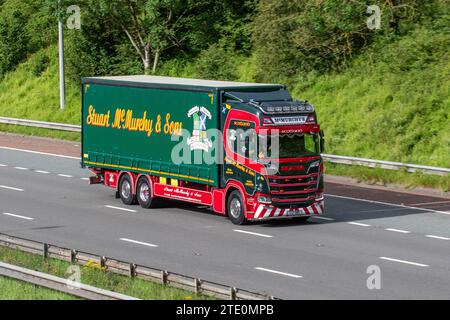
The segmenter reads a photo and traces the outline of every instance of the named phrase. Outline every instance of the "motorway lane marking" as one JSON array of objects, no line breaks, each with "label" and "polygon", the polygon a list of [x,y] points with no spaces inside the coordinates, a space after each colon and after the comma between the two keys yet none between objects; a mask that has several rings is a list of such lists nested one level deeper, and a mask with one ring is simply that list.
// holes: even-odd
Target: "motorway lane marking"
[{"label": "motorway lane marking", "polygon": [[303,278],[302,276],[288,273],[283,272],[269,269],[264,268],[260,267],[255,267],[256,270],[263,271],[267,272],[281,275],[294,278]]},{"label": "motorway lane marking", "polygon": [[402,263],[416,266],[423,267],[429,267],[429,265],[424,264],[420,263],[397,259],[385,257],[380,257],[380,259],[395,262]]},{"label": "motorway lane marking", "polygon": [[13,168],[19,170],[23,171],[30,170],[28,168],[20,167],[15,167]]},{"label": "motorway lane marking", "polygon": [[423,211],[443,214],[450,215],[450,212],[444,211],[432,210],[434,209],[421,208],[409,206],[397,204],[383,202],[371,200],[355,198],[328,194],[325,194],[325,196],[338,198],[352,200],[370,203],[376,204],[380,204],[385,205],[398,207]]},{"label": "motorway lane marking", "polygon": [[232,230],[235,232],[247,234],[261,237],[269,238],[273,238],[273,236],[264,234],[251,232],[237,229]]},{"label": "motorway lane marking", "polygon": [[73,176],[71,175],[62,174],[58,174],[59,177],[69,178],[73,178]]},{"label": "motorway lane marking", "polygon": [[4,164],[0,164],[0,167],[6,167],[8,166]]},{"label": "motorway lane marking", "polygon": [[27,220],[34,220],[34,218],[32,218],[24,216],[8,213],[3,213],[3,215],[4,215],[17,218]]},{"label": "motorway lane marking", "polygon": [[311,218],[322,220],[329,221],[335,221],[335,219],[327,217],[317,216],[311,216]]},{"label": "motorway lane marking", "polygon": [[88,178],[80,178],[80,180],[86,181],[90,181],[90,179]]},{"label": "motorway lane marking", "polygon": [[150,247],[157,247],[159,246],[154,244],[138,241],[126,238],[120,238],[121,241],[123,241],[136,244],[142,245]]},{"label": "motorway lane marking", "polygon": [[358,226],[365,227],[369,227],[372,225],[362,223],[352,222],[348,222],[348,224]]},{"label": "motorway lane marking", "polygon": [[444,240],[450,241],[450,238],[440,236],[430,235],[426,235],[427,238],[431,238],[435,239]]},{"label": "motorway lane marking", "polygon": [[405,234],[410,234],[411,232],[409,231],[397,229],[391,228],[387,228],[383,230],[388,231],[395,232]]},{"label": "motorway lane marking", "polygon": [[446,201],[441,201],[431,202],[419,203],[411,204],[412,206],[421,205],[439,204],[443,204],[450,203],[450,200]]},{"label": "motorway lane marking", "polygon": [[41,152],[23,149],[19,149],[15,148],[7,147],[0,146],[0,149],[15,151],[24,152],[28,153],[35,154],[43,155],[56,157],[69,159],[80,160],[81,160],[81,158],[77,157],[68,156],[56,154]]},{"label": "motorway lane marking", "polygon": [[106,208],[115,209],[115,210],[119,210],[123,211],[136,213],[138,211],[136,210],[128,209],[114,206],[106,205],[105,206]]},{"label": "motorway lane marking", "polygon": [[40,170],[35,170],[36,173],[45,174],[49,174],[51,173],[46,171]]},{"label": "motorway lane marking", "polygon": [[1,185],[0,184],[0,188],[7,189],[7,190],[11,190],[15,191],[22,192],[25,190],[23,189],[17,188]]}]

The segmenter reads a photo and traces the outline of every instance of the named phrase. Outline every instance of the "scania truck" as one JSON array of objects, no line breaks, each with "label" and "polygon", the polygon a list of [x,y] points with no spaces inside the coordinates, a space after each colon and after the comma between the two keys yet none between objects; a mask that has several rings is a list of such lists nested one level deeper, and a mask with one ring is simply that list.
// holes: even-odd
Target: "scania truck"
[{"label": "scania truck", "polygon": [[324,215],[323,178],[323,161],[321,157],[324,147],[324,136],[318,123],[315,107],[306,101],[294,100],[284,85],[231,82],[148,76],[119,76],[115,77],[91,77],[82,79],[82,167],[90,169],[93,175],[90,179],[90,184],[102,184],[115,190],[117,196],[126,205],[140,204],[144,208],[156,207],[158,201],[168,199],[187,202],[208,207],[216,213],[227,217],[235,224],[240,225],[248,222],[287,218],[305,220],[314,215]]}]

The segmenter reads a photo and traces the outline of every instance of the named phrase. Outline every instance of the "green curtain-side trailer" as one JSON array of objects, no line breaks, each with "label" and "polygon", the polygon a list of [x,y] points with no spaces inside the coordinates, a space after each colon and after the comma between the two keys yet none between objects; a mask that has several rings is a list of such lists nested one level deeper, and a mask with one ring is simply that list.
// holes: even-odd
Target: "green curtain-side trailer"
[{"label": "green curtain-side trailer", "polygon": [[[99,79],[83,79],[82,142],[82,162],[83,166],[136,172],[206,184],[218,187],[219,179],[218,164],[208,165],[203,162],[202,149],[193,150],[189,157],[194,164],[174,164],[172,157],[173,148],[181,142],[183,129],[190,133],[215,129],[219,129],[218,106],[216,89],[190,86],[146,84]],[[176,141],[172,141],[172,134],[180,138]],[[207,114],[201,114],[202,109]]]}]

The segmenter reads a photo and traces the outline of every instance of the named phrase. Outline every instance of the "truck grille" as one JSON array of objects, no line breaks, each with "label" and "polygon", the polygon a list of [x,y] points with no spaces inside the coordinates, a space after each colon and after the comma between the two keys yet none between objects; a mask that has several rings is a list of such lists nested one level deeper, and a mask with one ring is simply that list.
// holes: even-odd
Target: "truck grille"
[{"label": "truck grille", "polygon": [[312,205],[315,201],[319,173],[316,172],[305,175],[279,176],[270,176],[269,179],[271,194],[273,203],[278,207],[282,208],[297,207],[306,207]]}]

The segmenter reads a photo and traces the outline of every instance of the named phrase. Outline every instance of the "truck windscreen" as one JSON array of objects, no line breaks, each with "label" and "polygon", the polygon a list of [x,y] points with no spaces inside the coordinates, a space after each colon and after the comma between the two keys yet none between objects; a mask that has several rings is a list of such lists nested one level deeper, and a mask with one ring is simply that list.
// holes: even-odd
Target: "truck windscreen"
[{"label": "truck windscreen", "polygon": [[[273,158],[277,157],[281,159],[290,158],[298,158],[308,156],[315,156],[320,154],[320,139],[318,133],[306,133],[304,134],[288,134],[273,136],[263,135],[259,135],[258,157],[260,160]],[[278,153],[274,149],[277,144],[273,143],[274,139],[278,139]]]}]

